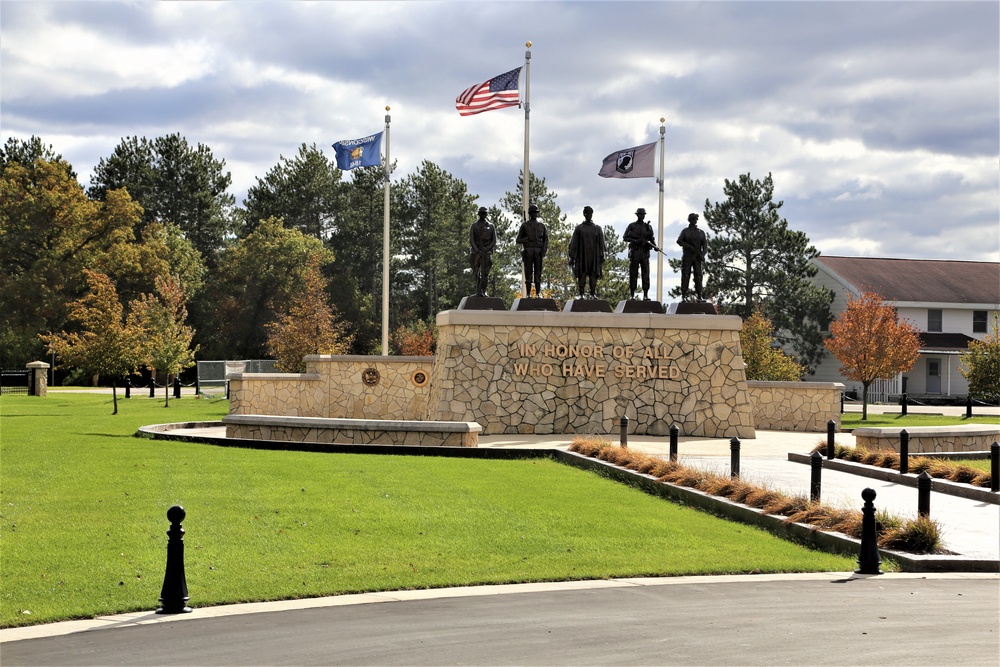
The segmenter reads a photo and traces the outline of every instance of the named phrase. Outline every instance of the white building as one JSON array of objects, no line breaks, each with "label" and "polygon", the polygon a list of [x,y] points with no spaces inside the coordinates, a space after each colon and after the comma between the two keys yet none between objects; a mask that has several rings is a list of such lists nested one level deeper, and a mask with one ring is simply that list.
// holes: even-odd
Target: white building
[{"label": "white building", "polygon": [[[835,296],[831,308],[835,318],[846,309],[849,295],[857,296],[866,291],[874,292],[896,307],[899,317],[920,329],[921,344],[920,356],[913,367],[892,380],[873,384],[869,391],[869,401],[884,402],[900,395],[904,390],[913,399],[965,399],[969,386],[959,371],[959,356],[973,339],[984,339],[1000,309],[1000,263],[963,261],[821,256],[811,261],[819,269],[812,281],[833,291]],[[811,380],[843,382],[848,392],[855,391],[861,396],[861,384],[846,379],[839,374],[840,362],[827,351]]]}]

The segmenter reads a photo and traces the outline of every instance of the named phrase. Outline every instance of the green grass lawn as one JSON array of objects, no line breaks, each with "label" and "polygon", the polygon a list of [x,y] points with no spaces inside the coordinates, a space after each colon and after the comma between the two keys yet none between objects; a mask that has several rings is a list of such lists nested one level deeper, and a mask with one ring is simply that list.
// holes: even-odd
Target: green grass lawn
[{"label": "green grass lawn", "polygon": [[913,426],[934,426],[972,424],[1000,424],[1000,416],[978,416],[974,415],[972,419],[966,419],[961,416],[931,415],[912,413],[904,417],[897,414],[880,414],[869,412],[867,420],[862,421],[860,412],[848,412],[841,415],[841,421],[842,429],[853,429],[863,427],[897,427],[901,429]]},{"label": "green grass lawn", "polygon": [[168,506],[177,503],[186,507],[186,576],[193,606],[371,591],[491,583],[655,575],[852,570],[854,559],[811,551],[744,525],[727,522],[550,460],[505,461],[261,451],[132,437],[140,424],[219,419],[227,410],[226,400],[173,399],[166,410],[161,399],[135,398],[119,402],[119,415],[111,416],[111,396],[64,393],[41,398],[6,395],[0,402],[0,627],[155,608],[164,574]]}]

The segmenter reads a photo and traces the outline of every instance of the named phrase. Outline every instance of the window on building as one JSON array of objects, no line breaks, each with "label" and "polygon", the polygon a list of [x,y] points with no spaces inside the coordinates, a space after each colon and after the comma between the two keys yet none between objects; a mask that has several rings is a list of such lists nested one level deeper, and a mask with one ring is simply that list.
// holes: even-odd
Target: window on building
[{"label": "window on building", "polygon": [[941,309],[928,309],[928,317],[927,332],[942,332],[943,320]]},{"label": "window on building", "polygon": [[973,311],[973,328],[972,326],[973,333],[986,333],[987,329],[988,315],[987,311]]}]

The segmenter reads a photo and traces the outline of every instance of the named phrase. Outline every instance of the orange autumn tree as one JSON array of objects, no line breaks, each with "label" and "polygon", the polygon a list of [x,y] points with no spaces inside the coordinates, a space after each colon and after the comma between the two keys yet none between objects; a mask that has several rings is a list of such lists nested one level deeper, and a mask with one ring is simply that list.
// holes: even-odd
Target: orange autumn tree
[{"label": "orange autumn tree", "polygon": [[873,292],[863,292],[859,297],[849,297],[847,309],[830,326],[832,336],[825,341],[825,347],[843,364],[839,371],[847,378],[861,383],[863,388],[862,398],[863,404],[862,420],[867,420],[867,402],[869,387],[875,380],[891,378],[910,369],[918,357],[921,343],[918,329],[907,321],[900,321],[894,307],[885,303],[879,295]]},{"label": "orange autumn tree", "polygon": [[268,351],[276,358],[276,369],[289,372],[303,372],[305,368],[304,356],[315,354],[344,354],[350,349],[351,336],[347,334],[347,325],[338,319],[334,308],[328,304],[326,290],[328,280],[323,276],[319,259],[311,258],[303,271],[301,289],[293,298],[287,309],[279,315],[278,319],[265,325]]}]

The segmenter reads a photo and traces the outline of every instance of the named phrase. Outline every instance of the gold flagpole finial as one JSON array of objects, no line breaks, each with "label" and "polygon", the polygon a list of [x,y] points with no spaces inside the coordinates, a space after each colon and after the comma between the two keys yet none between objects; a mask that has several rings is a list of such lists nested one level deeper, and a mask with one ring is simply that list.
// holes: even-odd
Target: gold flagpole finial
[{"label": "gold flagpole finial", "polygon": [[532,44],[531,40],[526,42],[526,47],[529,48],[531,48]]}]

